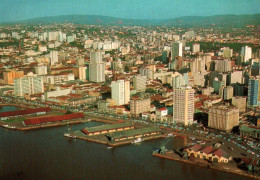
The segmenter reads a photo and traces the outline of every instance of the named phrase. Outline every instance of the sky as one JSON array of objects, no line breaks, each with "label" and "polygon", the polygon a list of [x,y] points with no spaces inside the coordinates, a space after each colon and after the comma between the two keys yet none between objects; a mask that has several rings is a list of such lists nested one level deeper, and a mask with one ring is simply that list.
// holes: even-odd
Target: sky
[{"label": "sky", "polygon": [[253,14],[260,13],[260,0],[0,0],[0,22],[16,21],[40,17],[77,14],[84,15],[100,15],[132,19],[166,19],[184,16],[205,16],[229,14]]}]

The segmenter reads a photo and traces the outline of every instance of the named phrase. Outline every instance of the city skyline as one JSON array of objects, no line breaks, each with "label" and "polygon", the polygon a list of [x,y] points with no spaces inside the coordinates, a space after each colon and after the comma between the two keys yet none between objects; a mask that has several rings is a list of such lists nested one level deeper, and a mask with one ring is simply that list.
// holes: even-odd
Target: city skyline
[{"label": "city skyline", "polygon": [[33,0],[25,0],[21,1],[13,0],[11,1],[6,1],[2,2],[2,6],[0,8],[2,13],[0,16],[0,22],[6,22],[19,21],[42,17],[53,16],[70,15],[74,14],[83,15],[93,15],[108,16],[127,19],[167,19],[188,16],[208,16],[234,14],[236,15],[247,14],[255,14],[260,13],[259,6],[259,1],[255,0],[246,1],[244,0],[215,1],[209,2],[204,0],[188,1],[187,2],[178,0],[174,1],[165,0],[161,1],[152,0],[146,2],[144,1],[129,0],[122,2],[115,0],[107,2],[103,2],[99,0],[94,2],[90,0],[75,0],[71,1],[65,0],[48,1],[41,2]]}]

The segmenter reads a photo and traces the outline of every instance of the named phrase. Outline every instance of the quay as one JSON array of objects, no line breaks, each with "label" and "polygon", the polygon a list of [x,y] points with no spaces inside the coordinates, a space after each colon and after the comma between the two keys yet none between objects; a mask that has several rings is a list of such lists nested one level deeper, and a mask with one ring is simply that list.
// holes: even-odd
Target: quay
[{"label": "quay", "polygon": [[240,175],[252,178],[259,179],[260,179],[260,177],[248,173],[234,166],[227,165],[223,163],[219,163],[219,165],[218,166],[208,162],[204,160],[194,158],[191,160],[179,158],[181,157],[173,151],[166,151],[165,154],[155,153],[151,154],[154,156],[159,158],[172,160],[177,161],[184,163],[188,163],[194,165],[202,166],[203,167],[212,169],[226,172]]}]

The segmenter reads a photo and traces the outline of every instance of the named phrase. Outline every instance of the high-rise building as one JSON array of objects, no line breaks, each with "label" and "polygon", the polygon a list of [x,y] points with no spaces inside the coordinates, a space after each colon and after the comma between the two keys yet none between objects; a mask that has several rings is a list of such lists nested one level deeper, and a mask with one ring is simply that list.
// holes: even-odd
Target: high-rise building
[{"label": "high-rise building", "polygon": [[224,93],[223,98],[224,100],[228,100],[232,99],[233,95],[233,92],[234,90],[232,86],[228,86],[224,88],[223,95]]},{"label": "high-rise building", "polygon": [[245,47],[242,47],[241,52],[242,57],[243,55],[243,62],[248,62],[249,60],[250,58],[251,60],[252,52],[252,48],[247,46],[243,46]]},{"label": "high-rise building", "polygon": [[146,89],[146,76],[135,76],[133,79],[133,83],[134,89],[138,92],[145,91]]},{"label": "high-rise building", "polygon": [[182,43],[178,42],[174,42],[172,45],[171,55],[171,59],[175,59],[175,58],[180,56],[181,58],[182,56]]},{"label": "high-rise building", "polygon": [[44,91],[43,76],[39,76],[31,74],[28,74],[28,75],[21,78],[18,78],[14,80],[14,94],[18,96],[24,96],[26,94],[30,95],[33,94],[43,93]]},{"label": "high-rise building", "polygon": [[232,67],[231,69],[231,60],[226,59],[224,60],[216,60],[215,63],[215,70],[218,72],[222,72],[220,73],[227,72],[231,71]]},{"label": "high-rise building", "polygon": [[58,63],[58,51],[50,51],[50,64],[53,65],[56,63]]},{"label": "high-rise building", "polygon": [[223,57],[226,58],[231,58],[233,55],[233,49],[230,49],[229,47],[226,47],[222,48],[223,53]]},{"label": "high-rise building", "polygon": [[130,82],[128,81],[122,80],[118,80],[116,81],[112,81],[111,85],[111,89],[112,99],[113,100],[116,102],[116,105],[121,105],[128,104],[130,100]]},{"label": "high-rise building", "polygon": [[228,77],[227,82],[227,84],[231,85],[237,83],[238,83],[242,84],[243,82],[243,71],[234,71],[229,73],[227,79]]},{"label": "high-rise building", "polygon": [[253,78],[255,79],[251,78],[253,79],[249,79],[248,92],[248,98],[247,100],[248,106],[255,106],[260,105],[260,78]]},{"label": "high-rise building", "polygon": [[42,64],[43,65],[39,65],[35,67],[35,71],[37,75],[46,75],[47,73],[47,66],[46,66]]},{"label": "high-rise building", "polygon": [[221,105],[217,106],[213,106],[209,109],[208,126],[208,127],[221,130],[228,131],[232,130],[233,127],[239,125],[239,109],[235,107],[231,106]]},{"label": "high-rise building", "polygon": [[232,97],[232,105],[233,105],[237,108],[238,108],[240,113],[245,112],[246,110],[247,105],[246,98],[247,97],[239,96],[235,96],[237,97]]},{"label": "high-rise building", "polygon": [[191,124],[193,123],[194,109],[194,91],[191,87],[187,86],[183,86],[176,89],[174,89],[173,92],[173,122],[180,123],[186,125]]},{"label": "high-rise building", "polygon": [[86,74],[87,70],[87,67],[85,66],[80,66],[79,69],[79,79],[82,80],[86,80],[87,76]]},{"label": "high-rise building", "polygon": [[200,52],[200,44],[196,43],[192,45],[192,52],[195,53]]},{"label": "high-rise building", "polygon": [[7,84],[12,84],[14,83],[14,79],[16,78],[20,78],[24,76],[24,71],[20,71],[12,70],[11,71],[3,72],[4,83]]},{"label": "high-rise building", "polygon": [[151,104],[149,103],[151,103],[150,98],[143,98],[145,99],[140,98],[138,99],[134,99],[130,101],[130,111],[131,115],[135,116],[139,116],[142,113],[146,112],[150,112],[150,108]]},{"label": "high-rise building", "polygon": [[104,82],[105,80],[105,65],[102,60],[102,55],[101,51],[96,51],[98,52],[91,52],[90,55],[89,73],[89,80],[93,82]]}]

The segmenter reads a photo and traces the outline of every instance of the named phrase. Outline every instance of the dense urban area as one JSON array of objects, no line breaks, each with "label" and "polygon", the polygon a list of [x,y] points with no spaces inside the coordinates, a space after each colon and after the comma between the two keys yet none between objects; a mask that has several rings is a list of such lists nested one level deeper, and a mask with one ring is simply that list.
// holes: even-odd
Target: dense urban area
[{"label": "dense urban area", "polygon": [[[6,128],[16,130],[26,130],[94,121],[103,121],[105,125],[93,127],[88,127],[74,131],[69,130],[64,135],[65,137],[90,141],[105,144],[110,148],[121,145],[162,138],[162,145],[150,154],[161,158],[165,158],[258,178],[260,174],[260,64],[260,26],[250,25],[242,27],[211,26],[203,27],[133,26],[86,25],[67,23],[58,24],[26,25],[0,25],[0,95],[1,109],[5,106],[19,106],[19,110],[0,113],[0,125]],[[175,137],[187,138],[187,145],[178,149],[168,149],[167,144]]]}]

